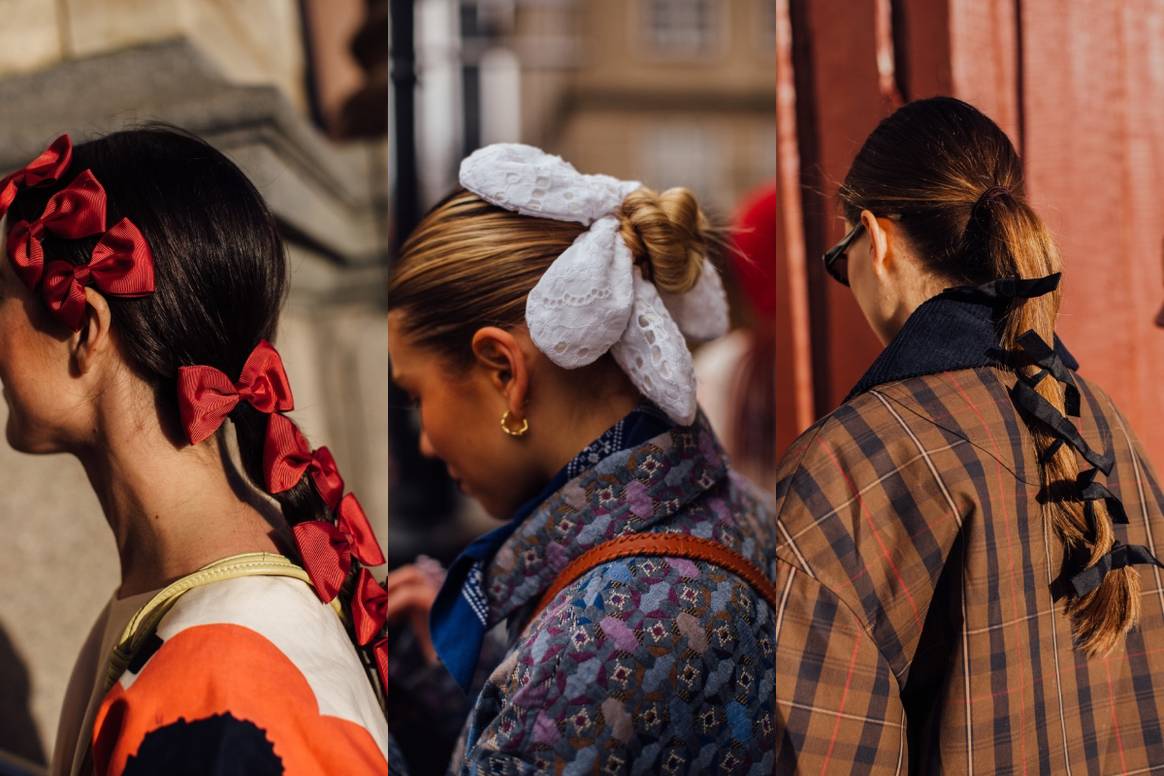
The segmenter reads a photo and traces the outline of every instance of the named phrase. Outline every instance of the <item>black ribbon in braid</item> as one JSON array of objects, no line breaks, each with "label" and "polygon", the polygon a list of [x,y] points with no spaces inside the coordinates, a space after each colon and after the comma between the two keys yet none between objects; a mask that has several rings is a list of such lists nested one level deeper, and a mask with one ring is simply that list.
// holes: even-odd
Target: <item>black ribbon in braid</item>
[{"label": "black ribbon in braid", "polygon": [[1148,547],[1141,545],[1126,545],[1116,540],[1109,552],[1105,554],[1093,565],[1070,577],[1069,583],[1075,597],[1081,597],[1098,588],[1105,576],[1111,571],[1134,565],[1154,565],[1164,569],[1164,564],[1152,554]]},{"label": "black ribbon in braid", "polygon": [[1065,365],[1055,350],[1051,347],[1032,329],[1019,336],[1018,344],[1029,358],[1031,363],[1041,368],[1029,384],[1033,389],[1044,377],[1051,376],[1065,386],[1065,411],[1068,416],[1079,417],[1081,409],[1081,396],[1071,372]]},{"label": "black ribbon in braid", "polygon": [[1095,467],[1079,473],[1077,480],[1077,484],[1080,490],[1080,497],[1084,501],[1088,519],[1094,522],[1094,502],[1101,500],[1105,502],[1113,523],[1124,525],[1128,524],[1128,517],[1120,499],[1109,489],[1105,485],[1095,481],[1099,471]]},{"label": "black ribbon in braid", "polygon": [[1114,464],[1114,457],[1111,451],[1101,454],[1092,449],[1084,439],[1074,424],[1028,383],[1026,378],[1021,378],[1010,391],[1013,402],[1027,414],[1041,422],[1051,433],[1073,447],[1090,464],[1105,474],[1109,474]]},{"label": "black ribbon in braid", "polygon": [[962,286],[948,289],[943,293],[951,298],[975,302],[985,301],[994,304],[1008,304],[1017,299],[1031,299],[1050,293],[1057,289],[1061,279],[1061,273],[1055,273],[1044,277],[1036,278],[1004,277],[976,286]]},{"label": "black ribbon in braid", "polygon": [[[1105,485],[1096,481],[1100,472],[1109,476],[1114,465],[1114,453],[1110,450],[1101,454],[1092,449],[1073,422],[1034,389],[1040,382],[1049,377],[1061,383],[1065,390],[1065,412],[1072,417],[1080,417],[1081,395],[1071,369],[1063,362],[1058,353],[1032,329],[1020,335],[1017,342],[1026,364],[1038,366],[1040,370],[1030,375],[1021,374],[1011,391],[1012,400],[1019,409],[1042,424],[1056,438],[1040,458],[1045,465],[1065,444],[1070,446],[1093,467],[1080,472],[1076,481],[1079,499],[1084,502],[1085,515],[1091,525],[1095,525],[1095,502],[1103,500],[1114,524],[1127,525],[1128,518],[1120,498]],[[1097,589],[1110,571],[1134,565],[1153,565],[1164,568],[1164,564],[1144,545],[1125,545],[1117,540],[1094,564],[1068,577],[1066,582],[1076,597],[1082,597]],[[1032,279],[1005,278],[967,291],[979,299],[985,298],[998,305],[1009,303],[1015,298],[1034,298],[1057,289],[1061,275],[1057,273],[1042,278]],[[1015,354],[1007,353],[1004,361],[1015,366]]]}]

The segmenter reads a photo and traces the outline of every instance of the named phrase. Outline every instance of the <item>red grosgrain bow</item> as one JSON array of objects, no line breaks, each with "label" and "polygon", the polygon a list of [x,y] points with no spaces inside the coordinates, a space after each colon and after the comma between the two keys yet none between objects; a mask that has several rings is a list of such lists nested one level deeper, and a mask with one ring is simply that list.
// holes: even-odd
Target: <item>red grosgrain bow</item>
[{"label": "red grosgrain bow", "polygon": [[[21,220],[13,224],[8,233],[8,254],[17,272],[30,289],[35,289],[40,281],[44,268],[44,257],[41,241],[45,232],[69,239],[79,239],[104,232],[106,222],[106,196],[102,186],[89,170],[85,170],[66,187],[50,197],[42,214],[33,221]],[[144,240],[137,234],[138,241],[144,246]]]},{"label": "red grosgrain bow", "polygon": [[71,140],[67,134],[59,137],[44,151],[24,167],[0,180],[0,216],[4,215],[14,200],[19,189],[38,186],[58,180],[71,164],[72,152]]},{"label": "red grosgrain bow", "polygon": [[374,662],[385,692],[387,692],[388,684],[388,642],[386,637],[378,640],[371,645],[372,655]]},{"label": "red grosgrain bow", "polygon": [[344,496],[340,504],[336,524],[323,520],[312,520],[295,525],[293,531],[306,569],[321,600],[328,603],[335,598],[352,568],[353,557],[365,566],[377,566],[386,562],[366,515],[353,493]]},{"label": "red grosgrain bow", "polygon": [[152,293],[155,287],[152,254],[147,243],[137,228],[127,219],[123,219],[102,235],[87,265],[77,265],[64,261],[51,261],[45,269],[41,293],[50,311],[64,324],[75,331],[80,329],[84,320],[85,304],[84,287],[90,285],[110,296],[139,297]]},{"label": "red grosgrain bow", "polygon": [[284,412],[293,409],[293,398],[287,377],[278,352],[264,339],[253,350],[244,364],[237,383],[232,382],[226,374],[211,366],[185,366],[180,368],[178,380],[179,406],[182,422],[192,444],[197,444],[210,436],[218,429],[240,401],[245,401],[262,413]]},{"label": "red grosgrain bow", "polygon": [[387,615],[387,593],[385,589],[367,569],[361,569],[357,581],[354,595],[351,606],[352,622],[358,645],[364,646],[385,627]]},{"label": "red grosgrain bow", "polygon": [[334,460],[327,447],[321,447],[313,451],[305,438],[292,421],[283,415],[272,415],[268,424],[264,448],[264,467],[268,493],[275,494],[288,490],[301,479],[305,471],[309,472],[320,496],[330,509],[336,509],[343,494],[344,484]]}]

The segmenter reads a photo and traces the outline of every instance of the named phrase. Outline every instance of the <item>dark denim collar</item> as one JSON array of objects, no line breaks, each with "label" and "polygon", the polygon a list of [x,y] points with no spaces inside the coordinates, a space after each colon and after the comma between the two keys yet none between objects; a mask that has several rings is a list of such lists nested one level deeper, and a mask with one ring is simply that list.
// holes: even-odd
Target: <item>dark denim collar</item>
[{"label": "dark denim collar", "polygon": [[[997,301],[985,297],[977,298],[965,288],[948,289],[919,306],[846,397],[847,401],[877,386],[909,378],[943,372],[992,366],[1008,368],[1000,348],[1000,306]],[[1077,370],[1079,365],[1056,335],[1054,347],[1064,364],[1071,370]]]}]

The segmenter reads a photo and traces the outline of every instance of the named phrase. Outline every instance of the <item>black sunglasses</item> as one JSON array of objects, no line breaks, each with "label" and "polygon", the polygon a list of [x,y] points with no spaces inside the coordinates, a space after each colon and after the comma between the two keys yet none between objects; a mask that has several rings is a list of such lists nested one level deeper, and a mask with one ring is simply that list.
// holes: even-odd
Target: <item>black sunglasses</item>
[{"label": "black sunglasses", "polygon": [[825,268],[829,275],[844,286],[849,286],[846,252],[854,241],[863,233],[864,229],[862,222],[858,222],[839,242],[822,255]]}]

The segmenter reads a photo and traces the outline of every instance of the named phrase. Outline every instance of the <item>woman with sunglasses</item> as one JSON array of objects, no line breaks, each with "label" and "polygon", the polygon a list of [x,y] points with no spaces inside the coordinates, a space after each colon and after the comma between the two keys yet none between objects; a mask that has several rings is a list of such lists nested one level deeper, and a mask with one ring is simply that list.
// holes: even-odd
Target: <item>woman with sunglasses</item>
[{"label": "woman with sunglasses", "polygon": [[838,194],[850,231],[823,259],[830,275],[848,287],[885,349],[842,405],[800,437],[783,462],[776,493],[780,564],[776,688],[781,725],[777,770],[934,773],[1057,772],[1146,772],[1164,762],[1164,651],[1152,645],[1164,631],[1164,575],[1155,556],[1164,537],[1164,500],[1154,473],[1127,422],[1106,394],[1076,372],[1078,365],[1055,335],[1063,267],[1055,244],[1025,197],[1021,163],[1009,139],[990,119],[963,101],[937,98],[908,104],[880,123],[859,151]]}]

